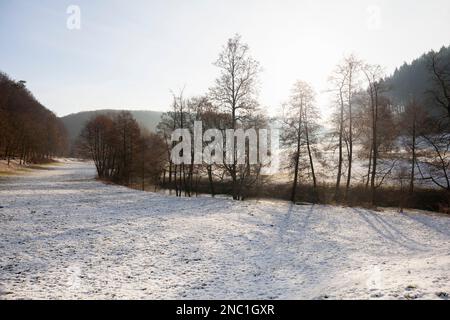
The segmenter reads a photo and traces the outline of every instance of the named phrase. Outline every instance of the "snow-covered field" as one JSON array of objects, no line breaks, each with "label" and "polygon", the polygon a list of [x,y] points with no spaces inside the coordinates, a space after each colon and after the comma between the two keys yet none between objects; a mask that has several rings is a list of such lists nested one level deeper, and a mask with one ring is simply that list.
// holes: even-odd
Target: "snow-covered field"
[{"label": "snow-covered field", "polygon": [[325,206],[293,206],[285,202],[257,201],[235,202],[227,199],[195,198],[182,198],[138,191],[94,181],[94,167],[88,163],[68,161],[49,170],[40,170],[26,175],[0,178],[0,299],[120,298],[153,299],[194,298],[243,299],[322,298],[445,299],[450,292],[450,217],[438,214],[410,211],[400,214],[391,209],[378,212],[362,209]]}]

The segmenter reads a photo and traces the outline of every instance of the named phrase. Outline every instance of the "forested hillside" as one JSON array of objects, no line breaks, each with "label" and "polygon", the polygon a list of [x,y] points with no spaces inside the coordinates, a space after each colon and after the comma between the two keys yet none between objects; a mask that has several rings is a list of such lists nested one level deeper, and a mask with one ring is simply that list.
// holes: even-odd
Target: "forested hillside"
[{"label": "forested hillside", "polygon": [[57,118],[55,114],[43,106],[26,87],[24,81],[15,81],[11,79],[5,74],[0,71],[0,158],[5,159],[9,162],[12,159],[16,159],[23,163],[27,163],[47,161],[53,157],[64,155],[67,151],[67,134],[63,123]]},{"label": "forested hillside", "polygon": [[[450,46],[447,47],[442,47],[439,52],[430,51],[424,54],[410,63],[405,63],[394,72],[390,77],[386,78],[389,90],[387,94],[391,99],[394,104],[407,105],[413,98],[422,105],[430,113],[436,115],[440,115],[442,110],[433,93],[436,83],[436,73],[442,73],[445,82],[450,76]],[[436,62],[433,70],[433,56]]]}]

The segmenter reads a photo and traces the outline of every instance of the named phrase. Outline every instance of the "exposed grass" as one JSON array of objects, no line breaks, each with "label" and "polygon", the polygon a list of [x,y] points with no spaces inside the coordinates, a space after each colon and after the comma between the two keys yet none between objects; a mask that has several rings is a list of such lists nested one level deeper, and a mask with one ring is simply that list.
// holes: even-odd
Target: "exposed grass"
[{"label": "exposed grass", "polygon": [[12,171],[0,171],[0,177],[14,176],[17,175],[25,174],[33,170],[25,168],[20,168],[22,169],[15,169]]},{"label": "exposed grass", "polygon": [[52,170],[52,167],[57,166],[62,166],[64,163],[51,159],[48,161],[37,163],[27,164],[23,165],[14,160],[10,161],[9,166],[6,160],[0,160],[0,177],[6,177],[19,175],[23,175],[31,172],[34,170]]}]

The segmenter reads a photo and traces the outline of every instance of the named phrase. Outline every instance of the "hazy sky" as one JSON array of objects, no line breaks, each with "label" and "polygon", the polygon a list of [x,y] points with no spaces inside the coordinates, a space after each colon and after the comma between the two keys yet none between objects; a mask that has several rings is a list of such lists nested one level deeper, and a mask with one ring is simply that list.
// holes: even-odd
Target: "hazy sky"
[{"label": "hazy sky", "polygon": [[[122,0],[59,1],[0,0],[0,69],[16,80],[26,80],[30,89],[43,104],[61,116],[69,113],[100,108],[121,108],[165,110],[169,107],[171,99],[170,89],[176,91],[186,85],[186,95],[205,94],[217,74],[216,68],[212,65],[226,40],[238,32],[249,45],[253,56],[260,62],[265,71],[261,74],[260,103],[273,112],[287,98],[293,82],[297,79],[309,81],[319,93],[318,105],[326,114],[330,104],[328,98],[320,93],[327,89],[327,79],[334,66],[345,54],[354,53],[369,62],[382,64],[388,74],[405,61],[409,62],[426,51],[450,44],[450,0],[409,1],[397,0],[376,1],[316,1],[264,1],[260,0],[220,1],[151,1]],[[78,5],[81,10],[81,30],[71,30],[66,27],[68,5]]]}]

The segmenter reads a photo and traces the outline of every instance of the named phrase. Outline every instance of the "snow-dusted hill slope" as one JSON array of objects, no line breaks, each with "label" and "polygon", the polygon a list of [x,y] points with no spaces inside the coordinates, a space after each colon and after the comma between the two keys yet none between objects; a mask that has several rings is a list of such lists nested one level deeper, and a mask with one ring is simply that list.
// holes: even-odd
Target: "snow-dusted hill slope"
[{"label": "snow-dusted hill slope", "polygon": [[68,162],[51,170],[37,171],[29,175],[0,178],[0,299],[33,298],[144,298],[275,298],[373,298],[402,299],[406,298],[445,299],[450,292],[450,217],[436,214],[411,211],[401,214],[391,210],[376,212],[362,209],[325,206],[293,206],[284,202],[255,201],[237,202],[225,199],[197,198],[181,198],[137,191],[118,186],[107,185],[94,180],[94,169],[90,163]]}]

